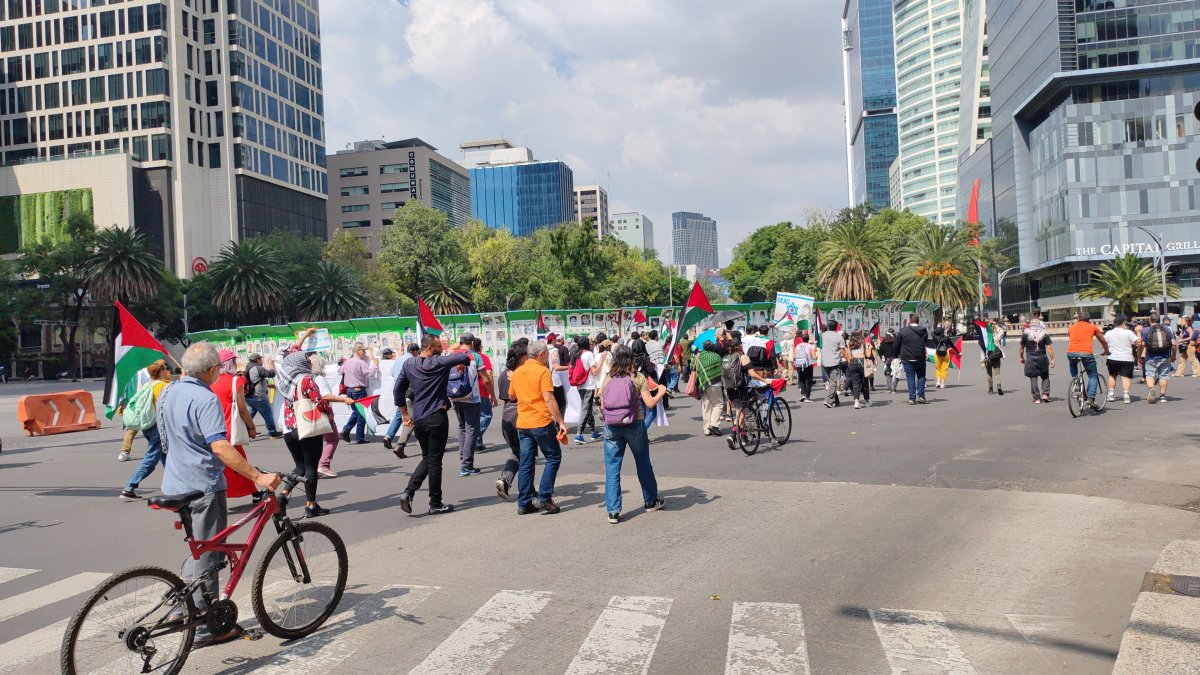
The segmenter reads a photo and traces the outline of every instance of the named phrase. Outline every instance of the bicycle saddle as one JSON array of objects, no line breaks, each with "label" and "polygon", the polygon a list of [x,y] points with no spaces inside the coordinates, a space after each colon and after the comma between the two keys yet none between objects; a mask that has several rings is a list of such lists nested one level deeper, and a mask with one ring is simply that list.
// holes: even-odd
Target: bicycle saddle
[{"label": "bicycle saddle", "polygon": [[149,507],[153,509],[161,509],[175,512],[187,506],[192,502],[205,496],[204,492],[200,490],[194,490],[182,495],[167,495],[152,497],[147,500]]}]

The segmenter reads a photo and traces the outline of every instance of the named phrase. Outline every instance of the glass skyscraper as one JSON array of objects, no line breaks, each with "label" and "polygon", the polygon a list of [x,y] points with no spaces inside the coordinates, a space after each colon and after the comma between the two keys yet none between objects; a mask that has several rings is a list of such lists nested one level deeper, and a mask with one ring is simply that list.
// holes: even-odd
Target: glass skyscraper
[{"label": "glass skyscraper", "polygon": [[842,20],[845,102],[846,107],[849,199],[851,204],[869,203],[880,208],[890,205],[888,170],[898,152],[895,67],[893,44],[892,0],[847,0]]},{"label": "glass skyscraper", "polygon": [[1196,107],[1200,100],[1200,67],[1195,60],[1200,42],[1200,2],[1151,3],[1117,0],[1046,3],[1040,0],[988,2],[987,19],[993,112],[993,138],[963,159],[959,190],[968,191],[978,180],[981,202],[995,206],[990,213],[980,210],[983,224],[1009,247],[1023,274],[1004,286],[1005,314],[1015,314],[1039,305],[1054,318],[1066,318],[1075,307],[1090,306],[1099,315],[1103,304],[1078,298],[1097,265],[1129,251],[1156,260],[1161,240],[1169,265],[1167,279],[1182,287],[1183,297],[1168,304],[1172,312],[1191,311],[1200,300],[1200,124]]},{"label": "glass skyscraper", "polygon": [[718,269],[718,237],[716,221],[699,213],[685,212],[674,212],[672,218],[673,258],[671,262],[676,265],[696,265],[700,270]]},{"label": "glass skyscraper", "polygon": [[574,221],[574,196],[573,173],[569,166],[559,161],[536,161],[527,163],[496,165],[481,165],[470,169],[471,208],[474,217],[495,229],[504,229],[516,236],[528,235],[539,229]]}]

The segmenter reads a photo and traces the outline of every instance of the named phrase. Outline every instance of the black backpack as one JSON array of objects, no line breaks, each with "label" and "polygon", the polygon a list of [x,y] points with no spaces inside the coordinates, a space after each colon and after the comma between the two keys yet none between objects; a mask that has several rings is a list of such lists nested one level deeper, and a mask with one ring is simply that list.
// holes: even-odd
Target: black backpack
[{"label": "black backpack", "polygon": [[1169,331],[1160,324],[1155,324],[1149,328],[1146,341],[1148,349],[1158,352],[1166,351],[1170,349],[1172,344],[1172,339]]},{"label": "black backpack", "polygon": [[731,353],[722,358],[721,374],[722,384],[726,389],[739,389],[745,384],[745,375],[741,363],[739,354]]},{"label": "black backpack", "polygon": [[939,338],[936,344],[936,352],[938,356],[945,356],[948,354],[950,347],[950,342],[948,338],[942,337],[944,338]]}]

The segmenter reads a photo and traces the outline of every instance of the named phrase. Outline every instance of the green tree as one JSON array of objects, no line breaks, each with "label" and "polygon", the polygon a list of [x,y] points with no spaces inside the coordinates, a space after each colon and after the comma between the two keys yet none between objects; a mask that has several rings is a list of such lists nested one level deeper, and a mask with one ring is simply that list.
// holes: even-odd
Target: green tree
[{"label": "green tree", "polygon": [[4,309],[0,316],[0,340],[0,365],[10,365],[12,358],[18,347],[18,336],[17,325],[22,307],[23,298],[18,286],[15,266],[4,260],[0,260],[0,308]]},{"label": "green tree", "polygon": [[366,313],[369,303],[359,285],[360,276],[351,266],[337,262],[321,261],[310,271],[308,280],[297,288],[296,307],[299,311],[301,321],[326,321],[343,320],[361,316]]},{"label": "green tree", "polygon": [[328,241],[324,246],[321,256],[323,260],[344,265],[364,274],[372,267],[368,249],[364,242],[348,230],[338,230]]},{"label": "green tree", "polygon": [[51,302],[42,304],[43,309],[50,305],[57,309],[60,341],[64,347],[60,357],[67,370],[73,371],[77,361],[74,347],[79,324],[84,312],[92,282],[90,278],[91,264],[96,251],[96,232],[91,216],[83,213],[76,213],[67,218],[63,237],[36,240],[21,250],[17,265],[25,277],[34,278],[46,286],[43,297],[49,297]]},{"label": "green tree", "polygon": [[472,312],[470,297],[470,282],[467,274],[461,267],[445,265],[433,265],[424,268],[421,280],[423,289],[422,296],[433,312],[439,314],[462,314]]},{"label": "green tree", "polygon": [[322,239],[315,237],[307,237],[293,231],[277,230],[257,239],[276,254],[278,260],[276,270],[282,278],[287,288],[295,288],[307,281],[312,270],[322,259],[325,243]]},{"label": "green tree", "polygon": [[144,235],[131,228],[112,227],[101,231],[96,236],[96,250],[90,262],[88,275],[94,296],[108,300],[118,300],[125,304],[131,301],[155,295],[160,291],[166,274],[162,263],[149,252]]},{"label": "green tree", "polygon": [[811,218],[807,226],[794,227],[783,235],[773,253],[770,264],[759,280],[759,284],[770,299],[777,291],[801,293],[819,299],[825,299],[825,287],[819,282],[816,272],[821,244],[829,237],[829,230],[820,217]]},{"label": "green tree", "polygon": [[256,238],[228,244],[217,256],[207,273],[213,289],[212,303],[217,310],[228,315],[239,316],[251,321],[266,321],[283,308],[284,303],[295,299],[287,296],[287,281],[282,269],[281,257],[277,250],[269,246],[266,239]]},{"label": "green tree", "polygon": [[[1139,302],[1146,298],[1161,297],[1162,292],[1161,277],[1151,262],[1132,253],[1128,253],[1111,261],[1105,262],[1091,272],[1088,286],[1078,293],[1081,299],[1094,300],[1106,300],[1121,313],[1132,316],[1137,313]],[[1173,299],[1179,297],[1181,293],[1180,288],[1173,284],[1168,284],[1166,291],[1168,297]]]},{"label": "green tree", "polygon": [[889,267],[889,253],[878,230],[873,229],[867,220],[848,220],[834,225],[827,240],[821,243],[819,250],[817,277],[828,290],[828,298],[835,300],[873,300],[875,296],[875,281],[884,277]]},{"label": "green tree", "polygon": [[[868,221],[869,226],[878,234],[890,259],[894,258],[897,252],[906,249],[915,236],[929,227],[930,221],[907,210],[902,211],[886,208],[881,210]],[[891,287],[891,275],[886,275],[876,279],[876,298],[894,298],[898,297]]]},{"label": "green tree", "polygon": [[416,200],[411,200],[395,212],[392,225],[384,230],[381,237],[379,262],[394,281],[397,290],[415,300],[418,291],[414,287],[414,270],[423,278],[427,274],[426,269],[433,266],[465,265],[465,258],[457,237],[445,214],[439,210],[424,206]]},{"label": "green tree", "polygon": [[923,300],[941,305],[944,311],[953,311],[967,307],[976,299],[978,276],[976,261],[977,249],[968,245],[968,233],[952,225],[932,224],[927,228],[919,232],[899,254],[892,270],[891,285],[897,296],[909,300]]},{"label": "green tree", "polygon": [[792,222],[782,222],[775,225],[758,229],[734,248],[731,264],[724,270],[724,274],[731,284],[731,295],[737,302],[757,302],[774,298],[774,293],[779,289],[767,287],[762,284],[763,278],[773,261],[775,252],[780,243],[793,228]]}]

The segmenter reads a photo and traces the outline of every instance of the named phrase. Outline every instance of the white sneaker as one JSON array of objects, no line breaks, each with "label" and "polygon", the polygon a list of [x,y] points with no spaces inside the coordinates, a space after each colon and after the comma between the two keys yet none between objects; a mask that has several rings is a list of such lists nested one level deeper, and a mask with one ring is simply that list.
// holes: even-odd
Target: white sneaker
[{"label": "white sneaker", "polygon": [[122,462],[130,460],[130,453],[126,452],[120,452],[116,460]]},{"label": "white sneaker", "polygon": [[1115,402],[1115,392],[1110,391],[1107,396],[1107,401],[1110,402]]},{"label": "white sneaker", "polygon": [[1127,404],[1131,403],[1131,398],[1130,396],[1127,392],[1123,397],[1123,401],[1126,405]]},{"label": "white sneaker", "polygon": [[860,402],[859,401],[855,401],[853,406],[856,410],[861,408]]}]

